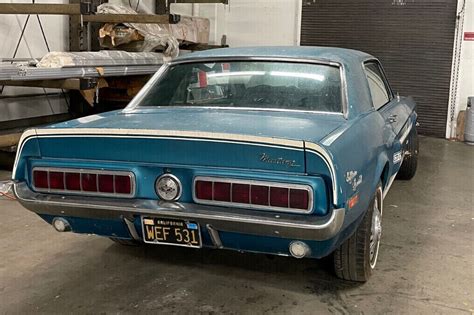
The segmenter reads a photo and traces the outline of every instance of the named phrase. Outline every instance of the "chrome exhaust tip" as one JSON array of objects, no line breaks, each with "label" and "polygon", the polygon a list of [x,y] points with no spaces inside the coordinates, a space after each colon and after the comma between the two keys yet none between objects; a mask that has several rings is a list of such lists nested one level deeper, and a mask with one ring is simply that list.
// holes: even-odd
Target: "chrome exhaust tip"
[{"label": "chrome exhaust tip", "polygon": [[71,226],[67,220],[61,217],[55,217],[52,222],[52,226],[54,227],[56,231],[61,232],[68,232],[72,230]]},{"label": "chrome exhaust tip", "polygon": [[299,258],[303,258],[307,256],[311,253],[309,246],[305,243],[301,241],[292,241],[289,246],[289,251],[292,256],[299,259]]}]

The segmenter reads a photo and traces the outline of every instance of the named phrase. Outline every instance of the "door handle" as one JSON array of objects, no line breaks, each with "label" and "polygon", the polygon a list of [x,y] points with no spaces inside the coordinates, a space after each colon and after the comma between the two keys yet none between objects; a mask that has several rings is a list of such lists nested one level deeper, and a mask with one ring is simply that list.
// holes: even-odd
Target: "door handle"
[{"label": "door handle", "polygon": [[395,115],[390,115],[388,118],[388,122],[391,123],[393,123],[397,121],[397,115],[393,114]]}]

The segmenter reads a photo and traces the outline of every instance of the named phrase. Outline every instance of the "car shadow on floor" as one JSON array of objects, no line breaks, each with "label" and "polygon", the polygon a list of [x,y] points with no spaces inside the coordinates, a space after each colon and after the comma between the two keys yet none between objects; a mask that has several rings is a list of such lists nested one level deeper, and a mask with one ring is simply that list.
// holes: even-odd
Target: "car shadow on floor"
[{"label": "car shadow on floor", "polygon": [[[110,254],[141,259],[144,264],[162,264],[192,269],[194,273],[203,272],[225,277],[228,273],[238,274],[240,279],[247,277],[254,282],[261,275],[263,280],[268,274],[278,279],[275,283],[281,282],[282,286],[287,288],[287,281],[301,282],[301,286],[295,285],[306,292],[310,289],[318,292],[327,290],[334,291],[353,288],[361,285],[360,283],[344,281],[336,277],[333,270],[332,255],[321,259],[298,259],[291,257],[244,252],[222,249],[213,249],[209,248],[197,249],[170,246],[154,245],[147,244],[135,247],[113,244],[105,251]],[[318,283],[318,288],[308,288],[313,280]]]}]

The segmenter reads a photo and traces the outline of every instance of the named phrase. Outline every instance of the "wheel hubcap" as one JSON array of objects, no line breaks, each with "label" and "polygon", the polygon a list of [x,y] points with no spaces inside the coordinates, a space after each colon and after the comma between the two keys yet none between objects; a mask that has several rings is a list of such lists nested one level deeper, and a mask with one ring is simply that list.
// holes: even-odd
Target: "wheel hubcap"
[{"label": "wheel hubcap", "polygon": [[382,218],[382,214],[379,208],[379,204],[378,200],[379,196],[377,194],[377,198],[374,202],[374,206],[372,216],[371,232],[370,241],[370,264],[371,268],[374,268],[376,264],[378,253],[380,242],[382,231],[382,226],[381,222]]}]

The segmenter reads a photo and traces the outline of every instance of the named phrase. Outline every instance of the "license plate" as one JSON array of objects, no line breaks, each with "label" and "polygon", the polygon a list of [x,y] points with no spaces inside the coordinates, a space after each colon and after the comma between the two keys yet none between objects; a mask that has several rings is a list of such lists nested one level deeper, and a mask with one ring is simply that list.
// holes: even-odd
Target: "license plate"
[{"label": "license plate", "polygon": [[201,248],[201,236],[198,223],[190,221],[172,219],[148,217],[142,217],[142,223],[144,239],[144,243],[163,244]]}]

